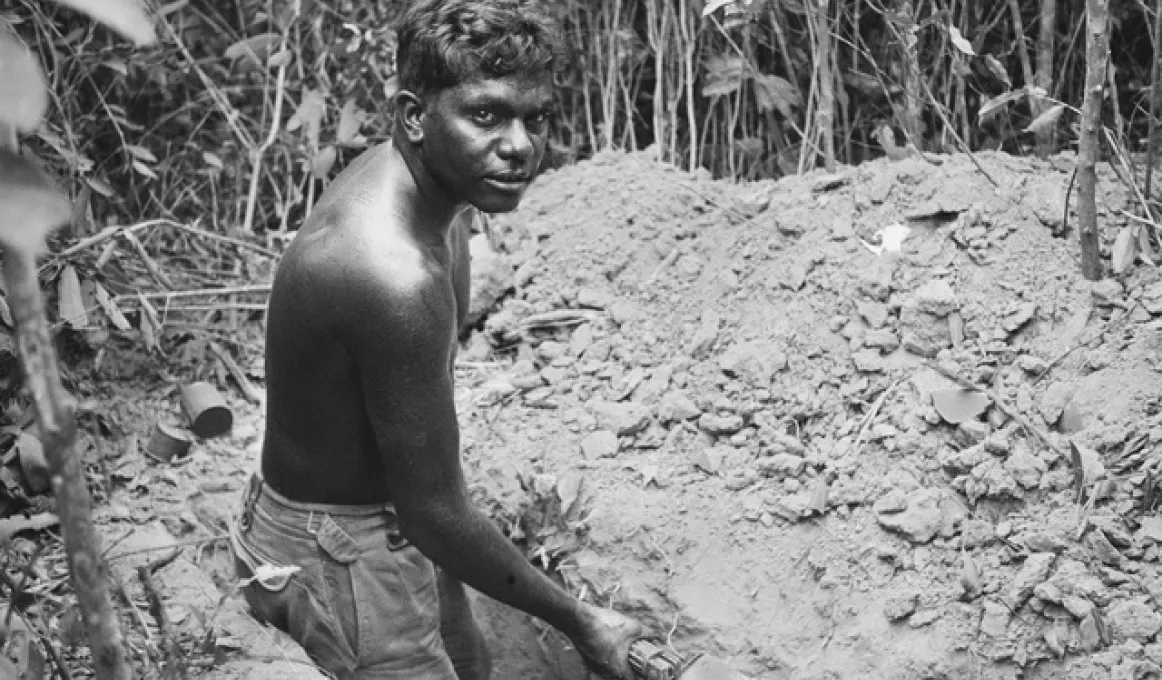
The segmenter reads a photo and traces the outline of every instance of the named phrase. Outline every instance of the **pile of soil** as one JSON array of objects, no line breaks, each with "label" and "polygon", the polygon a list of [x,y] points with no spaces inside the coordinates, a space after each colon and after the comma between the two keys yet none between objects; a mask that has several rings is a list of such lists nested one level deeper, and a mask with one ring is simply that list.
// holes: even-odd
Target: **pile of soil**
[{"label": "pile of soil", "polygon": [[[732,184],[678,171],[641,154],[608,153],[541,177],[518,212],[493,219],[488,237],[503,253],[490,259],[485,281],[513,280],[512,290],[467,338],[456,369],[465,464],[474,496],[536,563],[585,600],[629,612],[681,653],[708,652],[756,678],[1140,678],[1162,676],[1161,519],[1156,516],[1162,382],[1155,371],[1162,345],[1162,277],[1144,260],[1120,277],[1089,284],[1079,274],[1076,240],[1063,211],[1075,161],[1069,155],[1042,161],[991,154],[886,160],[764,183]],[[187,656],[167,660],[213,677],[321,677],[288,639],[246,618],[222,537],[260,447],[262,408],[243,399],[223,370],[193,359],[176,375],[154,358],[113,346],[86,372],[74,366],[81,395],[100,408],[100,435],[86,435],[79,448],[99,492],[95,512],[114,571],[127,639],[141,664],[176,637]],[[496,660],[496,678],[573,679],[585,674],[561,637],[525,615],[478,597]],[[156,421],[177,418],[176,386],[187,377],[212,380],[228,397],[236,418],[230,436],[198,442],[178,465],[158,463],[141,454]],[[65,582],[63,558],[22,533],[13,549],[39,565],[28,591],[53,594]],[[1100,220],[1109,240],[1127,220],[1130,195],[1108,170],[1099,185]],[[47,631],[65,631],[76,608],[68,594],[37,601]],[[151,573],[168,619],[168,633],[153,624],[140,567]],[[250,325],[251,349],[239,361],[253,380],[261,380],[261,327]],[[58,635],[66,662],[86,649]]]},{"label": "pile of soil", "polygon": [[[1043,161],[988,154],[892,161],[756,184],[736,185],[681,173],[638,154],[608,153],[540,179],[519,211],[494,223],[515,270],[515,294],[496,309],[470,343],[458,380],[465,454],[478,498],[534,556],[584,598],[633,613],[681,651],[712,652],[758,678],[806,678],[1132,677],[1161,672],[1158,548],[1162,525],[1153,514],[1159,396],[1158,271],[1146,263],[1096,285],[1082,279],[1064,211],[1073,157]],[[1112,173],[1103,173],[1098,195],[1107,234],[1125,221],[1128,195]]]}]

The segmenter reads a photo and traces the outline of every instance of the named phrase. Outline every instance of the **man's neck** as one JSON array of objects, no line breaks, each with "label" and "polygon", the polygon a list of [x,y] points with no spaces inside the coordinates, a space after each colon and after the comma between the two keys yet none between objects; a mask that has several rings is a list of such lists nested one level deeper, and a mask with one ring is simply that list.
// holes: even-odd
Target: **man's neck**
[{"label": "man's neck", "polygon": [[434,232],[442,238],[448,231],[455,217],[469,206],[466,202],[457,200],[448,192],[442,188],[426,167],[422,159],[421,150],[404,139],[395,136],[392,141],[393,152],[405,165],[411,181],[401,188],[399,195],[404,202],[404,207],[418,226],[428,233]]}]

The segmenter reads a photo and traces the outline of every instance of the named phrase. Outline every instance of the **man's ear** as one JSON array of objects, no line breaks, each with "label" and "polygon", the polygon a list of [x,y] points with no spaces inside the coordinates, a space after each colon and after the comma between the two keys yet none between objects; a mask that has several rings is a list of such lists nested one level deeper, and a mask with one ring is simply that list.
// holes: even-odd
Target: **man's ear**
[{"label": "man's ear", "polygon": [[423,124],[425,112],[425,105],[420,96],[408,90],[401,89],[395,95],[394,100],[399,124],[407,139],[414,144],[418,144],[422,142],[424,136],[423,131]]}]

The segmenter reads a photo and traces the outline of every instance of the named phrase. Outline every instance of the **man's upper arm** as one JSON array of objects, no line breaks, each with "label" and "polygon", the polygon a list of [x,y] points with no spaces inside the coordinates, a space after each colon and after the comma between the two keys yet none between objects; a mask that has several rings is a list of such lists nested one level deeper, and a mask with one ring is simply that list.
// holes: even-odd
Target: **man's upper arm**
[{"label": "man's upper arm", "polygon": [[421,267],[407,263],[398,267],[380,265],[345,272],[344,297],[334,302],[340,316],[337,328],[341,341],[353,356],[370,422],[389,477],[385,482],[397,505],[415,507],[416,502],[453,500],[450,494],[461,494],[463,486],[452,380],[448,368],[455,335],[454,298],[449,283]]}]

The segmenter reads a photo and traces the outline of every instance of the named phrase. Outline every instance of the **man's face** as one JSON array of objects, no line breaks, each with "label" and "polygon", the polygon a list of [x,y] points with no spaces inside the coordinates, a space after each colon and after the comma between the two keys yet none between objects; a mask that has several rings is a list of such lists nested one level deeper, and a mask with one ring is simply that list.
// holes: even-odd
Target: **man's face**
[{"label": "man's face", "polygon": [[425,165],[434,179],[445,191],[485,212],[500,213],[515,210],[540,164],[547,144],[549,115],[553,102],[552,82],[549,74],[539,74],[476,79],[430,95],[425,106],[422,153]]}]

